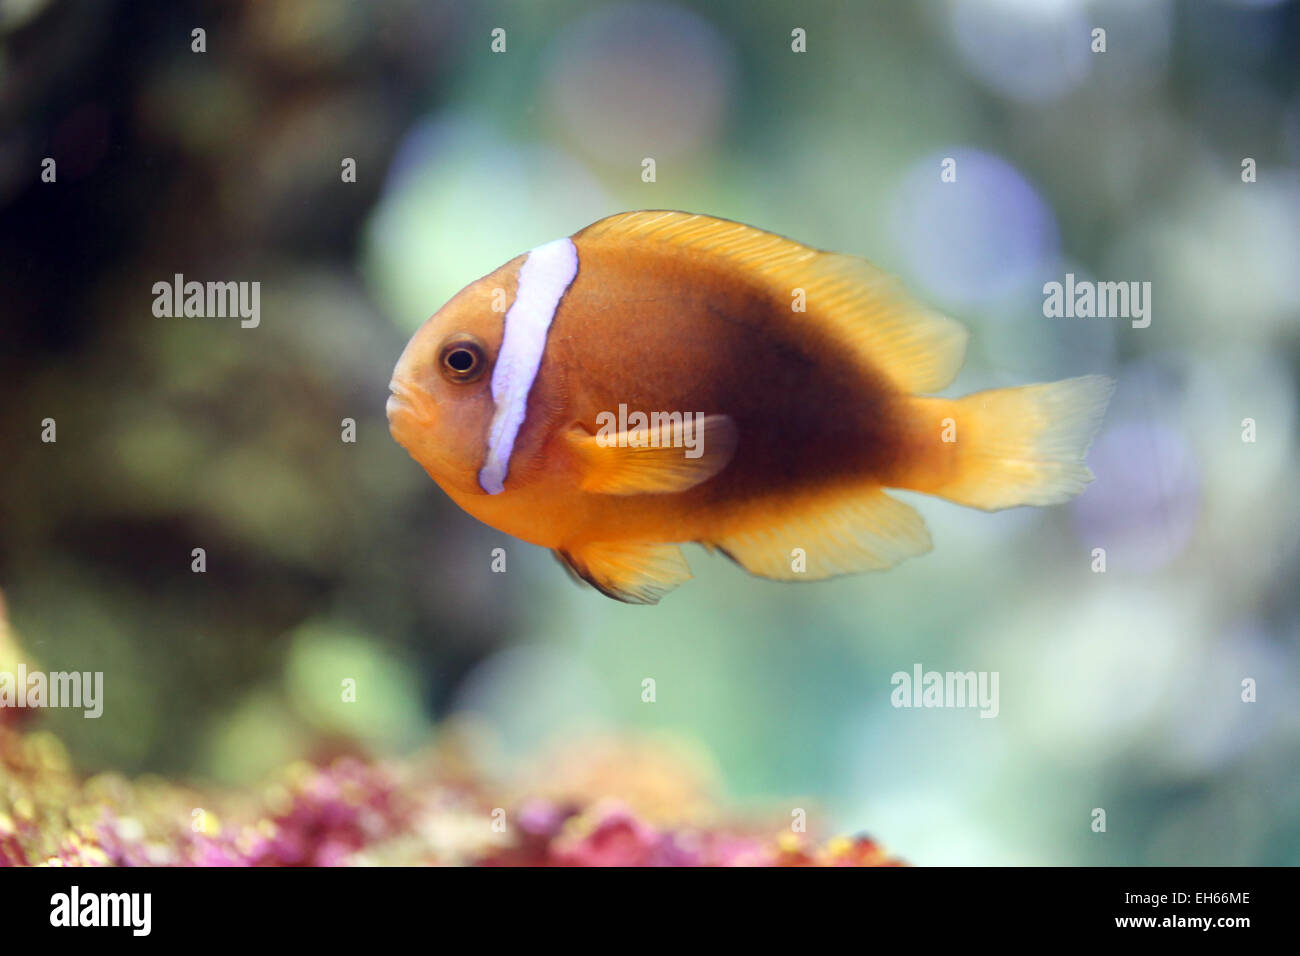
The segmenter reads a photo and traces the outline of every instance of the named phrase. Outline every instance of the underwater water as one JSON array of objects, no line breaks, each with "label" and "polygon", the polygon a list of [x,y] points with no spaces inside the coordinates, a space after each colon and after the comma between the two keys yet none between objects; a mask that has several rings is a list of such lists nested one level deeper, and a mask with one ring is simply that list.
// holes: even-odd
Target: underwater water
[{"label": "underwater water", "polygon": [[[1300,519],[1297,385],[1300,378],[1300,17],[1295,3],[941,2],[919,4],[627,3],[280,3],[33,3],[0,8],[0,586],[0,862],[779,862],[1090,865],[1293,864],[1300,860]],[[911,490],[893,494],[922,515],[935,547],[890,569],[816,581],[770,581],[692,543],[683,549],[694,577],[650,607],[621,604],[572,579],[548,552],[470,517],[394,442],[384,410],[393,369],[412,334],[462,288],[520,255],[617,212],[676,209],[734,220],[874,263],[970,332],[964,365],[943,397],[1101,373],[1117,383],[1087,459],[1096,481],[1065,504],[983,512]],[[597,381],[629,360],[614,350],[569,366]]]}]

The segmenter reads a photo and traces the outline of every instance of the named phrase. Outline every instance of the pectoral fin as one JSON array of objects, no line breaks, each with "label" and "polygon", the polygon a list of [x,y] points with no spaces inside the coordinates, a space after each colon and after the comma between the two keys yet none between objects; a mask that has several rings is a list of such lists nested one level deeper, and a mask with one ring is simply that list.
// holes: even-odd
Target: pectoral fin
[{"label": "pectoral fin", "polygon": [[665,594],[692,577],[689,567],[677,545],[641,543],[591,543],[579,547],[554,550],[555,556],[575,577],[588,583],[609,597],[630,604],[655,604]]},{"label": "pectoral fin", "polygon": [[715,476],[729,463],[735,451],[737,436],[734,421],[725,414],[706,415],[699,423],[690,414],[678,430],[643,428],[606,435],[593,435],[578,426],[566,433],[565,442],[577,461],[580,488],[585,491],[610,495],[666,494],[687,490]]}]

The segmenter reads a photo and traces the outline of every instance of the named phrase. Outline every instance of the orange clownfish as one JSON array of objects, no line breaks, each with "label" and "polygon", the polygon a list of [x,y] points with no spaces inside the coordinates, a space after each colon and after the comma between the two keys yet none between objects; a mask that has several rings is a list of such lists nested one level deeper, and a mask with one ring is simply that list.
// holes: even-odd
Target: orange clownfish
[{"label": "orange clownfish", "polygon": [[964,362],[965,327],[909,299],[897,281],[860,258],[824,252],[736,222],[671,210],[617,214],[515,258],[458,293],[415,333],[395,366],[387,412],[393,436],[461,508],[494,528],[553,551],[572,572],[613,599],[649,604],[692,576],[678,545],[691,541],[722,552],[753,574],[781,580],[815,579],[890,566],[932,548],[921,515],[884,489],[909,489],[985,510],[1060,503],[1079,493],[1093,477],[1083,460],[1113,385],[1103,375],[986,391],[955,399],[925,396],[949,385]]}]

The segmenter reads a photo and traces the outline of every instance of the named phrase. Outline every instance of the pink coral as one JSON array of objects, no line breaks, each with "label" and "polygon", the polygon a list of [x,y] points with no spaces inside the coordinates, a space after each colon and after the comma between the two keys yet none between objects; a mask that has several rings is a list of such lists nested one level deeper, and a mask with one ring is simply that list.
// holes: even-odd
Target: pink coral
[{"label": "pink coral", "polygon": [[509,866],[871,866],[896,864],[871,840],[839,838],[820,845],[790,832],[779,838],[751,827],[654,822],[628,804],[533,795],[520,797],[516,810],[491,807],[484,785],[437,752],[394,764],[341,757],[324,766],[301,764],[289,768],[261,795],[201,791],[156,780],[134,783],[110,774],[82,781],[74,774],[58,741],[46,734],[26,735],[0,727],[0,865],[137,866],[329,866],[371,863]]}]

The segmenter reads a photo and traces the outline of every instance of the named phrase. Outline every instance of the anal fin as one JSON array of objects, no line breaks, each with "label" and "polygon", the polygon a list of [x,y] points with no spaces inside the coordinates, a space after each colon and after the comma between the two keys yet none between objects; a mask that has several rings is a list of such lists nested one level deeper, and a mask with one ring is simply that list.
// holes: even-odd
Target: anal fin
[{"label": "anal fin", "polygon": [[892,497],[879,488],[870,488],[828,501],[815,501],[789,508],[786,517],[708,542],[754,575],[781,580],[816,580],[861,571],[886,569],[906,559],[930,551],[933,542],[921,516],[914,508]]},{"label": "anal fin", "polygon": [[663,595],[693,577],[678,545],[638,542],[596,542],[573,548],[557,549],[552,553],[576,577],[588,583],[609,597],[630,604],[656,604]]}]

